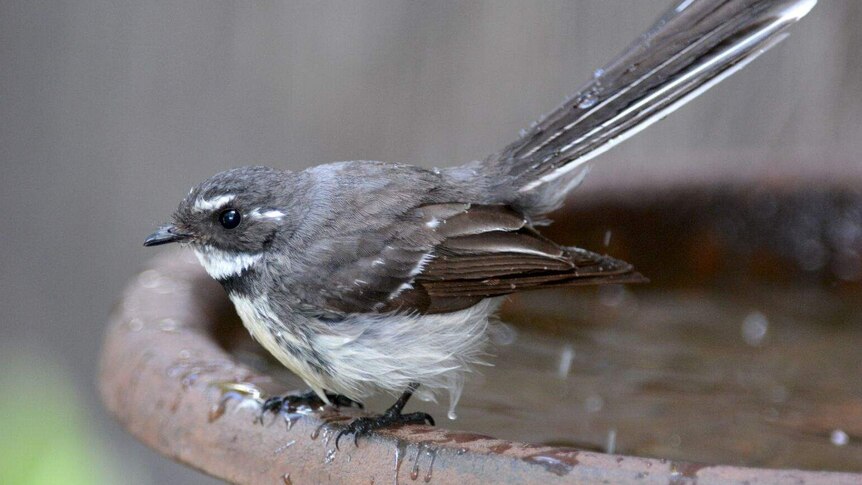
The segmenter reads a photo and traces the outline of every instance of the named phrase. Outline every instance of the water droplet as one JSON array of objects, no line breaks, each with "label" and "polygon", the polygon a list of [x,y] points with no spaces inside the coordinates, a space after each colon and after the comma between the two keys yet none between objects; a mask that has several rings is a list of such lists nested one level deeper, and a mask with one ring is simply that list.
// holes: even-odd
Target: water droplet
[{"label": "water droplet", "polygon": [[159,324],[159,328],[164,332],[173,333],[177,332],[178,322],[174,319],[170,318],[166,318],[161,320]]},{"label": "water droplet", "polygon": [[324,463],[326,464],[330,464],[333,462],[337,452],[337,448],[332,448],[327,451],[325,456]]},{"label": "water droplet", "polygon": [[604,285],[599,288],[598,291],[599,300],[602,305],[609,307],[616,307],[622,304],[626,297],[626,290],[623,285],[612,284],[610,285]]},{"label": "water droplet", "polygon": [[511,325],[502,322],[489,327],[489,337],[493,344],[499,346],[506,346],[514,344],[518,336],[518,331]]},{"label": "water droplet", "polygon": [[139,318],[132,318],[127,324],[130,330],[134,332],[136,332],[140,331],[143,327],[143,321]]},{"label": "water droplet", "polygon": [[830,436],[830,440],[833,445],[838,446],[843,446],[849,444],[849,437],[847,433],[840,429],[836,429],[831,432]]},{"label": "water droplet", "polygon": [[782,385],[777,385],[772,387],[770,391],[770,400],[775,404],[782,403],[786,401],[788,397],[788,391],[786,387]]},{"label": "water droplet", "polygon": [[560,355],[560,360],[558,366],[558,377],[563,380],[567,379],[569,375],[571,368],[572,363],[575,355],[575,351],[570,344],[565,344],[562,349]]},{"label": "water droplet", "polygon": [[606,444],[606,453],[611,454],[615,454],[616,436],[616,429],[609,429]]},{"label": "water droplet", "polygon": [[407,442],[403,440],[398,440],[396,444],[395,454],[394,458],[395,462],[395,484],[398,485],[398,477],[402,463],[404,454],[406,453]]},{"label": "water droplet", "polygon": [[603,242],[605,247],[609,246],[610,242],[611,242],[612,232],[611,230],[607,230],[604,235]]},{"label": "water droplet", "polygon": [[574,466],[561,460],[554,456],[542,455],[541,453],[523,458],[529,463],[539,464],[547,470],[559,476],[563,476],[569,473]]},{"label": "water droplet", "polygon": [[424,478],[424,482],[427,483],[431,481],[433,470],[434,463],[435,463],[438,450],[437,448],[433,448],[426,451],[427,454],[430,455],[431,459],[429,464],[428,469]]},{"label": "water droplet", "polygon": [[577,107],[581,109],[585,110],[590,108],[596,104],[599,98],[594,94],[596,93],[588,92],[578,98],[577,103]]},{"label": "water droplet", "polygon": [[328,427],[327,427],[323,429],[323,437],[324,447],[328,446],[330,440],[334,433],[334,430]]},{"label": "water droplet", "polygon": [[670,438],[670,445],[673,447],[677,448],[681,446],[681,436],[677,434],[673,434]]},{"label": "water droplet", "polygon": [[741,330],[743,339],[749,346],[757,346],[761,345],[767,334],[768,326],[769,322],[765,315],[757,311],[750,313],[744,318]]},{"label": "water droplet", "polygon": [[598,69],[596,69],[593,74],[593,78],[596,80],[598,80],[605,75],[605,73],[604,69],[600,68]]},{"label": "water droplet", "polygon": [[449,394],[450,400],[448,409],[447,416],[450,420],[454,420],[458,418],[455,410],[460,398],[463,388],[463,379],[459,379],[451,384],[449,390]]},{"label": "water droplet", "polygon": [[191,356],[191,354],[189,350],[183,349],[178,354],[179,358],[183,360],[188,360]]},{"label": "water droplet", "polygon": [[419,473],[419,460],[422,454],[422,452],[421,447],[417,452],[416,456],[410,475],[411,480],[415,481],[418,477]]},{"label": "water droplet", "polygon": [[161,275],[157,271],[149,269],[144,271],[139,274],[138,279],[139,284],[145,288],[151,289],[158,286]]},{"label": "water droplet", "polygon": [[604,402],[603,398],[596,394],[594,394],[587,397],[584,402],[584,407],[586,411],[590,413],[594,413],[599,411],[603,408]]},{"label": "water droplet", "polygon": [[166,277],[162,277],[158,279],[157,285],[153,289],[156,293],[163,294],[170,294],[175,293],[179,286],[172,280]]},{"label": "water droplet", "polygon": [[[228,403],[232,401],[238,401],[237,409],[245,407],[254,407],[260,409],[262,391],[252,384],[241,382],[221,382],[213,384],[221,392],[221,396],[218,402],[210,409],[209,416],[209,422],[213,422],[225,414]],[[192,366],[181,377],[183,386],[188,387],[194,383],[201,373],[207,372],[208,368],[204,366]],[[179,369],[168,369],[168,376],[176,373]],[[180,367],[183,368],[189,368],[188,364]]]},{"label": "water droplet", "polygon": [[292,446],[296,443],[296,440],[292,440],[280,446],[274,451],[274,455],[278,455],[285,451],[288,448]]}]

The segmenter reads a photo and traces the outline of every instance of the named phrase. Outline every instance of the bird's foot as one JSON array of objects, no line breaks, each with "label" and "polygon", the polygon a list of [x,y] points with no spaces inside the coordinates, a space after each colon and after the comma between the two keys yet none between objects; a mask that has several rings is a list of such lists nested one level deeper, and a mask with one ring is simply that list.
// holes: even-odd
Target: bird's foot
[{"label": "bird's foot", "polygon": [[[258,421],[262,423],[264,415],[269,412],[276,413],[284,412],[288,414],[301,413],[305,411],[309,411],[322,410],[326,404],[314,391],[309,391],[299,394],[288,394],[280,396],[274,396],[265,400],[261,408],[261,412]],[[339,407],[352,407],[363,409],[363,404],[342,395],[326,392],[326,396],[332,405]]]},{"label": "bird's foot", "polygon": [[354,444],[358,446],[358,438],[369,435],[374,431],[379,429],[410,424],[425,424],[436,425],[433,417],[426,413],[422,412],[418,412],[403,414],[398,410],[391,408],[382,414],[374,416],[357,418],[340,430],[335,441],[337,450],[341,436],[353,434],[354,438]]}]

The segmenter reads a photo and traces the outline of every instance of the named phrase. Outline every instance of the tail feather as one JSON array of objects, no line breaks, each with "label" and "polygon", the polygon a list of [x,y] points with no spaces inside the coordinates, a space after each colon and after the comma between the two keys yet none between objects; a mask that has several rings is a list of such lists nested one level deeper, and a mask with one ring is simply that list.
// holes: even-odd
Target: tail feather
[{"label": "tail feather", "polygon": [[816,4],[816,0],[682,0],[616,59],[602,69],[596,71],[592,80],[574,96],[522,134],[521,138],[484,162],[499,181],[528,212],[538,215],[561,204],[566,191],[576,185],[585,163],[654,123],[739,70],[787,36],[786,29],[804,16]]}]

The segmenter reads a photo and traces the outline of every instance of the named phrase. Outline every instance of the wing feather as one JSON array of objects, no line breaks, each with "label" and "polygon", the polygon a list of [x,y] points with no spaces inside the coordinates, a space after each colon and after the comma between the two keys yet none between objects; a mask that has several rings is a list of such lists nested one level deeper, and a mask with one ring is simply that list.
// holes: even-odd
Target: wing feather
[{"label": "wing feather", "polygon": [[448,218],[436,218],[443,212],[435,208],[426,210],[426,216],[434,213],[434,231],[442,237],[426,264],[409,283],[409,287],[390,298],[382,310],[405,309],[427,313],[454,311],[472,306],[482,299],[525,290],[556,286],[641,282],[645,280],[630,264],[578,248],[563,247],[542,236],[531,227],[527,219],[509,207],[488,205],[472,205],[462,210],[451,211]]}]

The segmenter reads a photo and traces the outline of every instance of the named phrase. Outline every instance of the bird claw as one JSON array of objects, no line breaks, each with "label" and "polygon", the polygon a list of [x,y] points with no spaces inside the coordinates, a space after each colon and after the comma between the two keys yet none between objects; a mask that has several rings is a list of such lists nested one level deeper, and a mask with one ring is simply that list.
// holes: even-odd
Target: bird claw
[{"label": "bird claw", "polygon": [[354,438],[354,445],[358,447],[358,441],[360,437],[370,435],[373,431],[384,428],[412,424],[427,424],[434,426],[435,422],[432,416],[423,412],[417,412],[404,414],[388,411],[386,413],[376,416],[356,418],[342,429],[336,436],[335,443],[336,449],[340,449],[339,444],[340,439],[345,435],[353,434]]},{"label": "bird claw", "polygon": [[[315,410],[323,409],[326,404],[317,395],[314,391],[309,391],[301,394],[288,394],[281,396],[274,396],[266,399],[262,405],[257,421],[262,424],[264,416],[269,412],[276,413],[284,412],[293,413],[305,407]],[[360,409],[364,409],[364,405],[345,396],[327,392],[326,396],[330,403],[336,407],[354,407]]]}]

